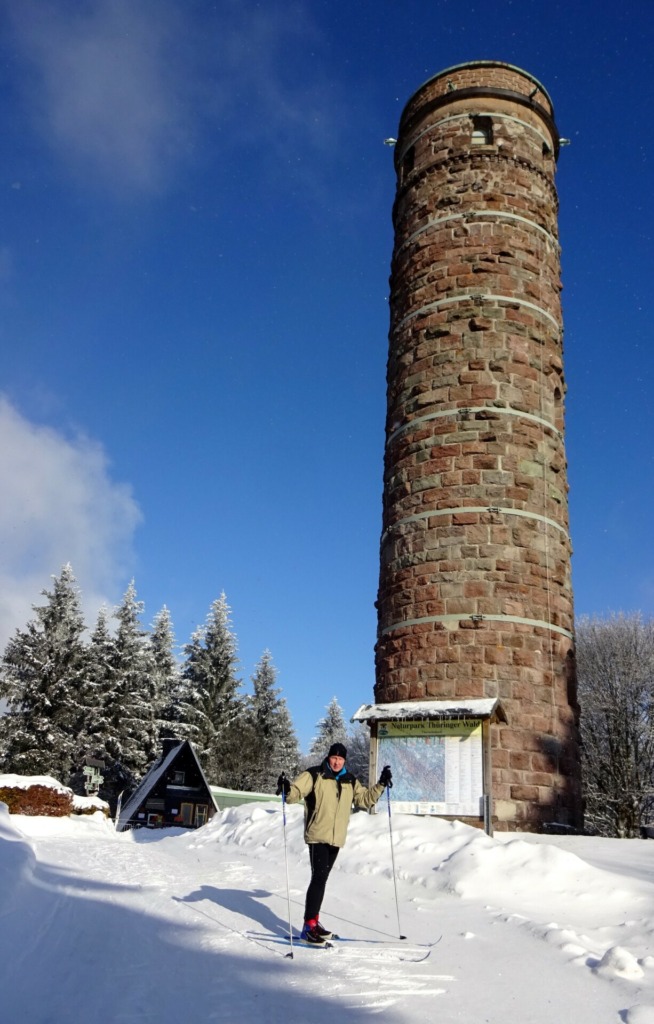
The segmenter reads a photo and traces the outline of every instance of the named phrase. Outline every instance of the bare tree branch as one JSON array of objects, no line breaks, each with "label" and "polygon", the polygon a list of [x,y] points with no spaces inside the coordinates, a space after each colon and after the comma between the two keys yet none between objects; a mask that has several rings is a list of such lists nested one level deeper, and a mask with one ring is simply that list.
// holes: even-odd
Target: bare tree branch
[{"label": "bare tree branch", "polygon": [[654,621],[642,621],[640,614],[611,616],[608,620],[584,618],[577,624],[576,641],[581,719],[587,827],[601,835],[626,837],[639,835],[654,807]]}]

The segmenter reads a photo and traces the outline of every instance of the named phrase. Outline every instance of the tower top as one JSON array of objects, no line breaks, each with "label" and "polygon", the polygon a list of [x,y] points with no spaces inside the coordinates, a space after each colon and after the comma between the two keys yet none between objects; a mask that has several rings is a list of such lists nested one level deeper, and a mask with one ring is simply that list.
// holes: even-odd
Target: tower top
[{"label": "tower top", "polygon": [[489,60],[476,60],[453,65],[438,72],[423,82],[407,101],[400,116],[398,135],[406,135],[411,132],[417,114],[447,106],[471,101],[475,104],[484,98],[491,99],[527,109],[544,121],[552,137],[555,157],[559,157],[559,134],[554,119],[553,103],[549,94],[540,81],[527,71],[506,62]]}]

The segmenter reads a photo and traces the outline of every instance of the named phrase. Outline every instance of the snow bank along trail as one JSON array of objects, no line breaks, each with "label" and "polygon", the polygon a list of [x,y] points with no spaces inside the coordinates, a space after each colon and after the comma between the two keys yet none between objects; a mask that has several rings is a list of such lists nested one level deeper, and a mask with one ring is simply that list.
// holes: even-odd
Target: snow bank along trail
[{"label": "snow bank along trail", "polygon": [[[654,932],[654,887],[639,858],[639,877],[617,876],[549,843],[489,838],[461,824],[397,816],[393,827],[402,930],[412,943],[428,945],[444,935],[430,957],[421,963],[387,959],[382,950],[399,946],[387,823],[382,815],[356,814],[328,887],[323,918],[339,934],[357,942],[338,944],[333,952],[299,948],[293,960],[286,959],[287,908],[281,811],[263,804],[231,809],[197,832],[137,832],[117,835],[102,819],[30,819],[0,814],[0,977],[3,994],[2,1024],[88,1024],[89,1018],[119,1024],[138,1021],[176,1024],[189,1016],[202,1021],[307,1021],[325,1013],[356,1022],[382,1012],[384,1021],[413,1023],[433,1018],[474,1023],[516,1021],[543,1024],[570,1019],[586,1024],[654,1024],[654,965],[649,952]],[[287,808],[287,841],[294,926],[300,928],[308,871],[300,808]]]}]

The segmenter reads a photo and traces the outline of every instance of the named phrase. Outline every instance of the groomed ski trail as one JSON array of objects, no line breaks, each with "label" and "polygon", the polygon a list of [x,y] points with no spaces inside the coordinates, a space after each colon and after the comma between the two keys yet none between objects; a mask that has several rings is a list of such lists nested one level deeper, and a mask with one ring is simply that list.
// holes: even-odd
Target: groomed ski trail
[{"label": "groomed ski trail", "polygon": [[[12,877],[0,918],[0,983],[3,993],[3,1020],[43,1024],[45,1019],[85,1024],[91,1019],[114,1024],[178,1024],[192,1005],[196,1019],[231,1024],[265,1019],[267,1024],[301,1024],[318,1016],[346,1016],[349,1024],[360,1024],[381,1011],[387,1024],[422,1024],[427,1017],[443,1016],[463,1024],[479,1024],[479,991],[493,993],[483,1007],[487,1024],[502,1024],[517,1019],[534,1024],[567,1019],[592,1020],[594,1024],[619,1024],[619,1011],[636,1003],[639,992],[627,983],[610,985],[541,937],[528,918],[445,892],[431,893],[411,876],[412,863],[399,852],[398,869],[403,928],[411,942],[428,947],[434,936],[444,934],[437,951],[421,963],[393,962],[349,955],[347,941],[332,954],[294,946],[302,954],[288,960],[247,939],[246,932],[265,932],[283,939],[288,933],[279,814],[254,806],[191,834],[183,832],[117,834],[98,821],[11,819],[10,827],[22,827],[36,854],[36,864],[27,857]],[[354,816],[351,854],[346,848],[330,881],[323,917],[336,932],[374,947],[374,940],[406,948],[397,941],[392,884],[375,838],[375,820]],[[300,923],[309,868],[298,816],[297,839],[290,843],[293,927]],[[511,965],[518,963],[530,979],[529,989],[516,994],[511,982]],[[418,833],[426,824],[412,821],[406,827]]]}]

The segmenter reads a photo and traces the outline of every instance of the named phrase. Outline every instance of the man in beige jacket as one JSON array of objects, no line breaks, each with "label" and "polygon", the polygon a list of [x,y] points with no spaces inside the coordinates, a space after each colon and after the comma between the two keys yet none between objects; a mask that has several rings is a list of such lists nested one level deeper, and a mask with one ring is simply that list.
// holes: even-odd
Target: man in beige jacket
[{"label": "man in beige jacket", "polygon": [[292,783],[283,775],[279,776],[277,792],[282,793],[286,802],[295,803],[305,800],[305,841],[309,847],[311,878],[306,895],[304,925],[300,938],[309,944],[322,945],[333,934],[320,924],[319,915],[327,881],[340,849],[345,843],[352,807],[370,809],[378,800],[386,786],[393,786],[390,766],[384,767],[378,783],[366,789],[346,767],[347,750],[343,744],[334,742],[321,765],[310,768],[300,774]]}]

